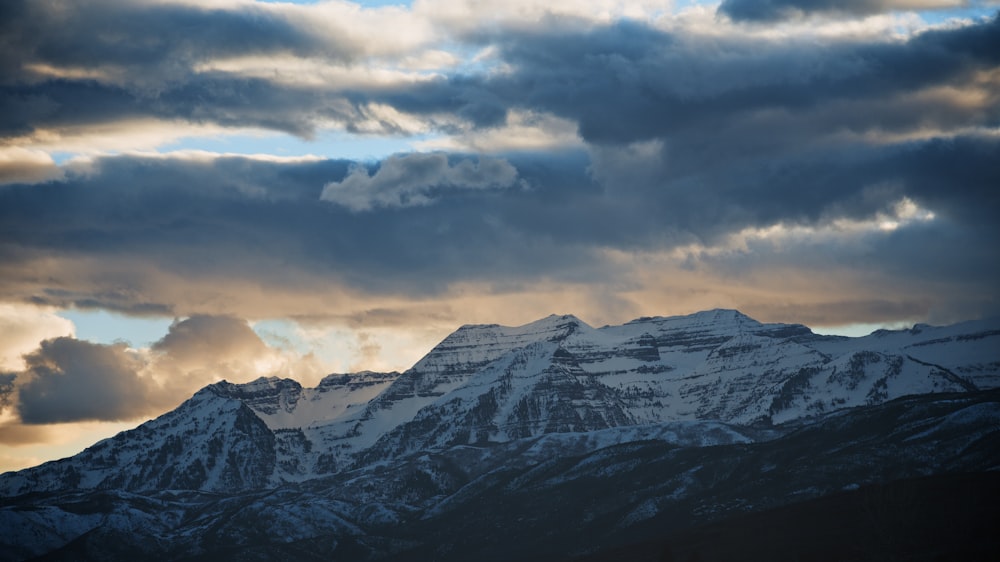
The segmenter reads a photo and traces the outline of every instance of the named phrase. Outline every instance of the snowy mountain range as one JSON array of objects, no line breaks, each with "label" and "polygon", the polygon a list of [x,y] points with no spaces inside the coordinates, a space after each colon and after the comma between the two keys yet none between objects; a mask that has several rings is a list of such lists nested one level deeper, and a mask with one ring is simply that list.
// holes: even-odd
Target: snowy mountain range
[{"label": "snowy mountain range", "polygon": [[[406,372],[329,375],[314,389],[288,379],[264,378],[245,384],[221,382],[207,386],[172,412],[92,446],[76,456],[0,476],[0,559],[127,559],[154,555],[161,558],[328,559],[334,553],[349,559],[551,559],[595,554],[612,545],[649,539],[655,533],[901,479],[958,473],[995,474],[1000,465],[1000,392],[1000,323],[977,321],[943,327],[920,325],[901,331],[879,331],[862,338],[816,335],[803,325],[763,324],[733,310],[716,310],[679,317],[642,318],[623,325],[594,328],[572,316],[551,316],[523,326],[469,325],[458,329]],[[496,525],[520,530],[518,545],[496,541]],[[463,529],[460,537],[441,529]]]}]

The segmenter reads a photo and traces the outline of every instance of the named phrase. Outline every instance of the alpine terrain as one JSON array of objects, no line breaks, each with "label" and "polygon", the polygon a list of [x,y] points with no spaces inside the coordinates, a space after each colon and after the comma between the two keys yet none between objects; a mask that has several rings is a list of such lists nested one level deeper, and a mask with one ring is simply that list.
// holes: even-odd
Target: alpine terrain
[{"label": "alpine terrain", "polygon": [[290,379],[264,378],[246,384],[214,383],[165,415],[98,443],[75,456],[0,476],[0,560],[574,560],[984,560],[1000,554],[1000,415],[1000,321],[977,321],[943,327],[920,325],[902,331],[878,331],[861,338],[816,335],[802,325],[764,324],[733,310],[715,310],[681,317],[641,318],[623,325],[594,328],[572,316],[551,316],[523,326],[469,325],[455,331],[406,372],[335,374],[309,389]]}]

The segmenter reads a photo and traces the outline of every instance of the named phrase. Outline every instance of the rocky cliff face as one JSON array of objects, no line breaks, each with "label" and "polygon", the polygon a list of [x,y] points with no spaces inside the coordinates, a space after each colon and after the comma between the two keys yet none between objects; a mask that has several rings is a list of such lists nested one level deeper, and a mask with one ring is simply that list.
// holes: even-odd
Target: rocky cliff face
[{"label": "rocky cliff face", "polygon": [[2,475],[3,496],[11,496],[31,492],[88,489],[114,489],[135,492],[174,489],[192,489],[208,491],[244,491],[266,487],[276,462],[275,435],[247,404],[225,392],[225,385],[212,385],[200,391],[176,409],[156,419],[97,443],[76,456],[44,464],[32,469]]},{"label": "rocky cliff face", "polygon": [[572,316],[550,317],[517,329],[494,326],[464,326],[369,406],[368,415],[374,418],[400,408],[400,420],[359,456],[359,465],[412,452],[461,444],[502,442],[549,433],[579,432],[681,420],[710,420],[742,425],[765,426],[817,415],[847,407],[878,404],[908,394],[962,391],[994,386],[1000,353],[988,350],[1000,341],[986,323],[875,334],[864,338],[822,337],[798,325],[762,324],[735,311],[718,310],[685,317],[640,319],[625,325],[593,329]]}]

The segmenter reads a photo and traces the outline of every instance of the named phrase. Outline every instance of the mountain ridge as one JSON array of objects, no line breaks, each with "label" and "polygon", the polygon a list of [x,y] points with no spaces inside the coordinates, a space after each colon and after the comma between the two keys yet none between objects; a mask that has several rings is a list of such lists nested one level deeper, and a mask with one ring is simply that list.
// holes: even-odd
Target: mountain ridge
[{"label": "mountain ridge", "polygon": [[[310,389],[291,379],[265,376],[244,384],[221,381],[206,386],[174,410],[68,458],[0,476],[0,524],[20,531],[0,541],[0,559],[21,559],[99,545],[99,536],[129,544],[130,533],[153,541],[152,554],[170,559],[226,552],[256,552],[260,559],[299,557],[311,548],[366,558],[420,559],[425,555],[452,561],[482,556],[487,543],[516,558],[525,554],[488,540],[489,524],[465,521],[482,502],[497,502],[510,512],[495,520],[532,536],[539,553],[551,553],[523,520],[558,529],[559,541],[578,542],[594,549],[639,532],[652,519],[679,525],[686,509],[703,521],[814,497],[877,480],[1000,468],[1000,321],[986,320],[939,327],[919,325],[908,330],[880,331],[858,338],[819,335],[798,324],[763,324],[737,311],[720,309],[685,316],[640,318],[622,325],[593,328],[572,315],[552,315],[516,328],[487,324],[461,326],[405,372],[332,374]],[[589,485],[604,489],[602,478],[610,478],[604,505],[581,503],[565,495]],[[433,526],[458,518],[469,538],[448,538]],[[590,523],[565,529],[557,518],[581,512]],[[454,544],[454,554],[426,549],[435,541]],[[261,534],[279,528],[287,541]],[[518,511],[530,505],[552,514]],[[586,528],[595,538],[571,538]],[[426,529],[415,535],[397,528]]]},{"label": "mountain ridge", "polygon": [[[275,435],[278,460],[263,487],[320,476],[377,459],[383,460],[429,448],[503,441],[551,433],[582,432],[683,420],[718,421],[740,425],[768,424],[915,393],[969,390],[999,386],[996,324],[983,320],[943,327],[917,325],[908,330],[880,331],[858,338],[817,335],[801,324],[763,324],[735,310],[716,309],[683,316],[639,318],[621,325],[594,328],[572,315],[552,315],[524,325],[472,324],[458,328],[404,373],[330,374],[312,389],[290,378],[264,377],[241,385],[219,380],[198,391],[191,399],[209,394],[243,403]],[[34,489],[27,483],[13,487],[10,473],[0,476],[0,488],[6,496]],[[208,423],[204,414],[189,413],[194,425],[187,434]],[[961,353],[928,354],[940,346],[962,346]],[[203,444],[207,455],[201,463],[203,469],[220,445]],[[976,359],[963,364],[955,355]],[[93,477],[80,479],[76,485],[95,481]],[[74,482],[73,470],[64,482]]]}]

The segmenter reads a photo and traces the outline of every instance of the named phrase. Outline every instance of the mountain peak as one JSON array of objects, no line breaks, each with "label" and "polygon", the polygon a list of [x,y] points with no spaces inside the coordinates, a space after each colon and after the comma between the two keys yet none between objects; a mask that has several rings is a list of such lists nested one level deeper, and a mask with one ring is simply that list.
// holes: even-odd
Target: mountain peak
[{"label": "mountain peak", "polygon": [[284,391],[298,392],[302,390],[301,384],[292,379],[276,377],[262,377],[246,383],[232,383],[226,380],[222,380],[208,385],[205,389],[217,395],[232,398],[242,399],[264,395],[280,393]]},{"label": "mountain peak", "polygon": [[700,312],[690,315],[690,317],[704,319],[719,323],[759,323],[758,321],[744,314],[738,310],[734,309],[718,308]]},{"label": "mountain peak", "polygon": [[576,332],[594,329],[574,316],[552,314],[543,318],[518,326],[505,326],[497,324],[467,324],[462,326],[443,340],[429,355],[437,355],[448,350],[463,349],[475,345],[488,345],[496,350],[520,348],[528,342],[541,341],[559,341]]},{"label": "mountain peak", "polygon": [[514,332],[527,333],[572,326],[579,327],[591,327],[572,314],[550,314],[550,315],[528,323],[517,326],[506,326],[499,324],[465,324],[459,327],[453,334],[472,332],[501,332],[510,333]]},{"label": "mountain peak", "polygon": [[590,326],[572,314],[559,315],[555,314],[551,314],[548,316],[516,328],[526,332],[531,331],[542,333],[550,331],[555,332],[560,332],[559,336],[563,337],[582,329],[592,329]]},{"label": "mountain peak", "polygon": [[534,322],[535,323],[543,322],[554,323],[574,323],[582,325],[586,325],[587,324],[572,314],[554,314],[554,313]]},{"label": "mountain peak", "polygon": [[580,320],[575,315],[569,314],[558,314],[552,313],[547,316],[536,321],[531,323],[546,322],[569,322],[584,323]]}]

